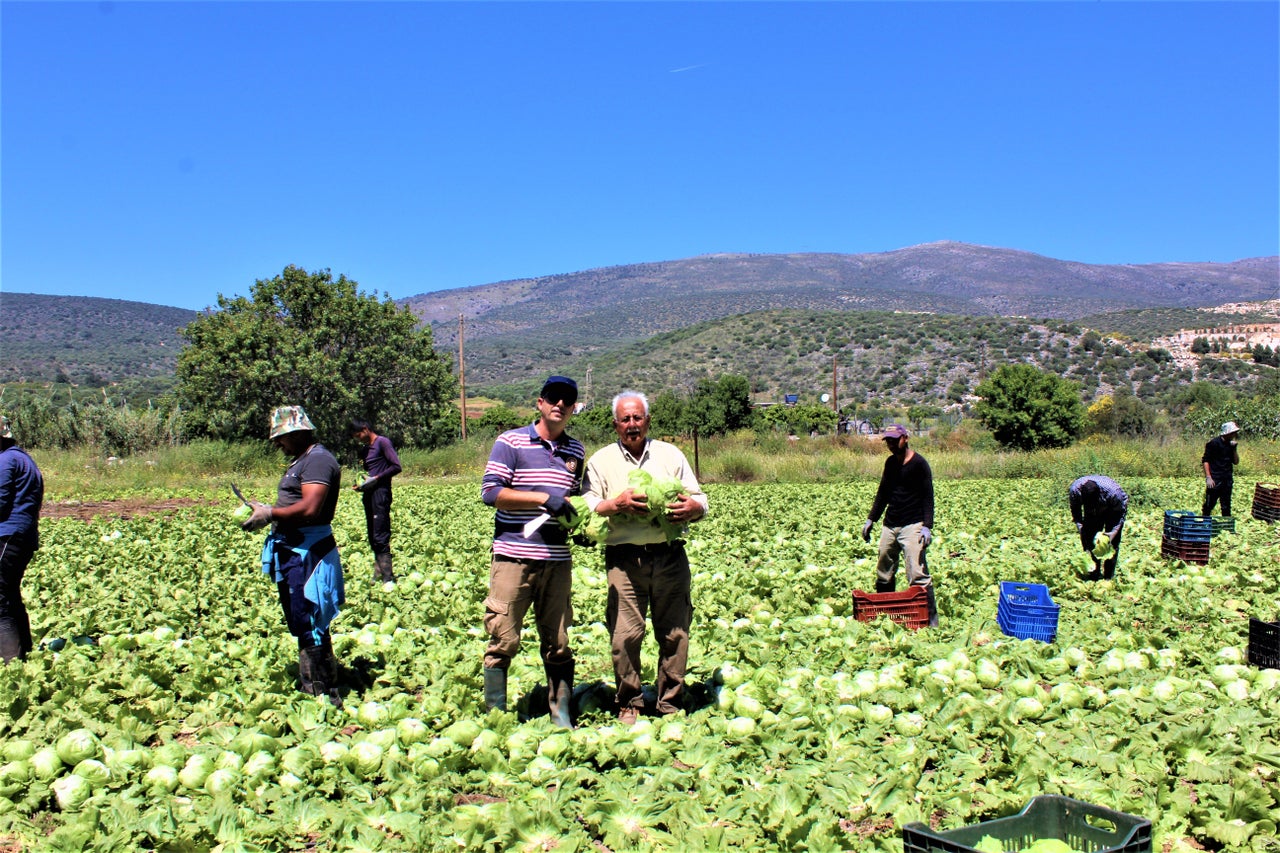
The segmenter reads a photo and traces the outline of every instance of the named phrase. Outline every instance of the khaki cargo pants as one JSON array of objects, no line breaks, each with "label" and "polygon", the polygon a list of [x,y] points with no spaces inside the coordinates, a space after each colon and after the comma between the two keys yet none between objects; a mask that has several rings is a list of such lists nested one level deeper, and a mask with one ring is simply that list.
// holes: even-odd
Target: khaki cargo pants
[{"label": "khaki cargo pants", "polygon": [[690,566],[683,542],[669,544],[608,546],[605,550],[608,590],[606,622],[611,638],[611,650],[617,686],[616,698],[619,709],[631,707],[641,711],[643,707],[640,651],[646,631],[646,619],[651,616],[659,650],[656,678],[657,711],[663,715],[680,710],[684,690],[692,615]]},{"label": "khaki cargo pants", "polygon": [[571,663],[573,659],[567,631],[572,619],[571,590],[571,561],[524,560],[495,555],[491,561],[489,593],[485,601],[484,627],[490,638],[484,656],[484,667],[505,670],[520,647],[523,619],[532,605],[540,641],[539,653],[544,664],[551,666]]},{"label": "khaki cargo pants", "polygon": [[928,571],[925,552],[926,548],[920,544],[921,522],[895,528],[882,526],[877,567],[877,588],[891,588],[895,581],[900,558],[905,556],[905,567],[909,584],[926,588],[932,587],[932,580]]}]

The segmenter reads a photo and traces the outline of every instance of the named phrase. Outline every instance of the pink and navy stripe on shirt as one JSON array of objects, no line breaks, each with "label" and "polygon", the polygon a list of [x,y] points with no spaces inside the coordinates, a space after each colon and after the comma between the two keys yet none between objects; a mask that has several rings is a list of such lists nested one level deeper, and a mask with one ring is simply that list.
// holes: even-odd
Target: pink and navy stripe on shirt
[{"label": "pink and navy stripe on shirt", "polygon": [[[532,424],[500,434],[491,451],[482,481],[481,497],[486,504],[494,505],[502,487],[567,496],[579,494],[585,467],[585,448],[580,442],[564,434],[554,443],[543,441]],[[511,558],[537,560],[569,560],[570,556],[567,532],[551,518],[527,539],[522,535],[524,524],[540,515],[540,510],[511,510],[497,509],[493,553]]]}]

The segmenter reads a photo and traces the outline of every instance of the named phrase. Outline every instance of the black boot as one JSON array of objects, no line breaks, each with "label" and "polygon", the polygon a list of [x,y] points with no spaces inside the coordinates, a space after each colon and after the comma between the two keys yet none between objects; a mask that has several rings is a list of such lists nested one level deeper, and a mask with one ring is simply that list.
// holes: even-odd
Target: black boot
[{"label": "black boot", "polygon": [[0,622],[0,660],[6,663],[15,659],[21,659],[25,657],[26,650],[23,645],[19,620],[14,618],[2,618]]},{"label": "black boot", "polygon": [[484,700],[487,709],[503,711],[507,711],[507,671],[503,669],[485,667],[483,671],[484,679]]},{"label": "black boot", "polygon": [[568,729],[572,728],[570,708],[574,678],[574,663],[571,661],[564,664],[546,664],[545,669],[548,681],[548,703],[551,720],[557,726]]},{"label": "black boot", "polygon": [[375,555],[376,568],[375,569],[375,582],[395,582],[395,577],[392,567],[392,557],[390,552]]},{"label": "black boot", "polygon": [[928,627],[937,627],[939,624],[934,587],[931,584],[926,590],[926,598],[928,618]]},{"label": "black boot", "polygon": [[327,632],[320,645],[299,649],[299,687],[302,692],[312,695],[328,697],[333,705],[338,708],[343,707],[343,702],[337,688],[337,664]]},{"label": "black boot", "polygon": [[321,646],[305,647],[299,647],[299,688],[302,692],[312,695],[324,695],[327,691],[327,685],[323,676],[324,651]]},{"label": "black boot", "polygon": [[875,589],[876,593],[892,592],[896,591],[896,578],[888,581],[883,581],[878,578],[877,577]]}]

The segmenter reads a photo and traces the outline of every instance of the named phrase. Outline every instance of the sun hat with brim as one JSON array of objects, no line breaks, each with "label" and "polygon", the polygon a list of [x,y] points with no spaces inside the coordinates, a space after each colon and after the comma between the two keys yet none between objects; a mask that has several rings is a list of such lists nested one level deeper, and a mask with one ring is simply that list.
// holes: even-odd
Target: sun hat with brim
[{"label": "sun hat with brim", "polygon": [[892,424],[885,429],[882,435],[882,439],[897,438],[907,438],[909,434],[905,428],[898,424]]},{"label": "sun hat with brim", "polygon": [[11,423],[8,417],[0,416],[0,438],[7,438],[11,439],[14,438],[11,427]]},{"label": "sun hat with brim", "polygon": [[565,376],[554,375],[547,378],[543,385],[539,397],[550,402],[558,402],[562,401],[570,405],[576,403],[578,395],[578,387],[575,381]]},{"label": "sun hat with brim", "polygon": [[1235,422],[1230,421],[1223,424],[1221,428],[1220,435],[1224,436],[1231,434],[1238,433],[1239,429]]},{"label": "sun hat with brim", "polygon": [[273,439],[286,434],[299,431],[315,431],[314,426],[301,406],[285,406],[274,409],[271,418],[270,438]]}]

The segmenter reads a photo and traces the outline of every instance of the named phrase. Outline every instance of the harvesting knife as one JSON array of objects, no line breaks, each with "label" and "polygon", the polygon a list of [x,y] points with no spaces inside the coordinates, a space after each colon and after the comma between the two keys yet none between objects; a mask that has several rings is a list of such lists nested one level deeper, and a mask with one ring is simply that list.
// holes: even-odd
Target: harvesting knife
[{"label": "harvesting knife", "polygon": [[236,497],[246,506],[252,506],[243,495],[238,487],[235,483],[231,483],[231,488]]},{"label": "harvesting knife", "polygon": [[550,517],[549,513],[544,512],[539,515],[525,524],[522,533],[523,537],[527,539],[531,537]]}]

